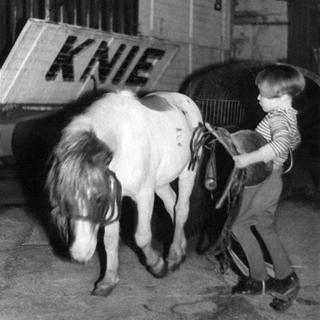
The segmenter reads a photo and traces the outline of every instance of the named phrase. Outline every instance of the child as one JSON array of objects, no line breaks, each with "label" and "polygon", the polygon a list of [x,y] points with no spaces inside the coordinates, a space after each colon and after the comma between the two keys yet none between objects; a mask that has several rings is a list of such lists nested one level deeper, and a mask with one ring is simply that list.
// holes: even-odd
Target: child
[{"label": "child", "polygon": [[[232,232],[243,249],[249,263],[250,277],[242,277],[232,289],[232,294],[258,294],[266,292],[274,292],[286,297],[288,301],[274,299],[271,306],[277,310],[283,310],[290,306],[292,299],[297,295],[299,288],[299,280],[292,268],[287,254],[274,228],[275,213],[283,186],[282,177],[283,165],[287,158],[290,151],[296,149],[300,141],[300,135],[297,126],[297,112],[292,105],[293,98],[300,94],[305,88],[305,78],[300,72],[291,66],[279,64],[267,67],[257,75],[255,82],[260,92],[257,98],[261,107],[267,113],[255,130],[266,139],[268,143],[256,151],[239,155],[233,157],[236,167],[243,168],[251,164],[262,161],[266,162],[273,161],[273,172],[264,182],[257,186],[244,189],[239,214],[232,227]],[[271,257],[275,272],[275,278],[268,277],[261,248],[251,229],[252,225],[257,229],[267,248]]]}]

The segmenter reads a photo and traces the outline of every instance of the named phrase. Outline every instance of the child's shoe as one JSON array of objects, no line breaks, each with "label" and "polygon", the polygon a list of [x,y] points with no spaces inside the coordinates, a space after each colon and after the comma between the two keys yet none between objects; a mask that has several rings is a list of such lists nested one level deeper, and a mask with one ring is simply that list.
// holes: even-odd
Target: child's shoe
[{"label": "child's shoe", "polygon": [[271,307],[277,311],[281,312],[285,311],[290,307],[292,303],[296,298],[300,287],[299,280],[295,272],[292,272],[290,275],[283,279],[274,279],[274,290],[272,294],[274,298],[270,304]]},{"label": "child's shoe", "polygon": [[274,290],[274,284],[275,286],[274,278],[267,278],[269,279],[263,281],[259,280],[256,280],[251,277],[247,277],[243,276],[245,277],[241,277],[239,281],[236,285],[232,287],[232,294],[238,294],[253,295],[264,294],[268,292],[273,292]]}]

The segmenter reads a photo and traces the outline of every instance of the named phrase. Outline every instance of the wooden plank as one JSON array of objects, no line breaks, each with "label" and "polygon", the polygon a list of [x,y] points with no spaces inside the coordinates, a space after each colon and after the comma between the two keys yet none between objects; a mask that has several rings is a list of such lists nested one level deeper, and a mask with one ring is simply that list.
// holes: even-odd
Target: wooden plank
[{"label": "wooden plank", "polygon": [[124,18],[124,2],[123,0],[119,0],[114,2],[113,7],[114,11],[113,12],[114,19],[113,20],[113,31],[119,33],[125,33],[125,29],[124,27],[125,23]]},{"label": "wooden plank", "polygon": [[23,5],[24,5],[23,12],[24,10],[24,15],[25,19],[29,18],[31,15],[31,2],[33,1],[29,0],[24,0]]},{"label": "wooden plank", "polygon": [[32,13],[31,17],[40,18],[39,13],[39,0],[33,0],[32,3]]},{"label": "wooden plank", "polygon": [[82,0],[78,1],[78,6],[80,7],[79,12],[79,25],[84,26],[89,26],[89,4],[87,0]]},{"label": "wooden plank", "polygon": [[1,66],[8,52],[8,47],[11,43],[11,39],[9,35],[10,29],[9,21],[7,13],[8,11],[8,6],[9,6],[7,1],[0,1],[0,28],[1,32],[0,41],[0,66]]},{"label": "wooden plank", "polygon": [[14,42],[16,38],[16,30],[17,12],[17,8],[16,4],[17,0],[12,0],[14,1],[10,1],[10,5],[9,9],[10,15],[9,21],[10,25],[10,37],[11,43],[15,43]]},{"label": "wooden plank", "polygon": [[113,10],[114,12],[113,5],[113,1],[111,0],[101,0],[101,10],[102,14],[101,21],[101,29],[105,31],[112,31],[113,29]]},{"label": "wooden plank", "polygon": [[63,19],[61,22],[65,23],[74,24],[74,10],[75,4],[74,0],[71,0],[63,2],[62,6],[61,6],[63,14]]},{"label": "wooden plank", "polygon": [[49,11],[49,20],[52,21],[56,22],[60,22],[62,18],[61,19],[61,15],[60,4],[61,0],[50,0],[48,6],[49,4],[49,8],[46,10]]},{"label": "wooden plank", "polygon": [[90,20],[89,27],[93,28],[98,29],[100,25],[100,4],[100,0],[91,0],[90,3]]},{"label": "wooden plank", "polygon": [[135,0],[129,0],[124,3],[124,14],[125,28],[124,33],[129,35],[133,35],[137,33],[137,28],[136,21],[138,21],[136,15],[137,11],[138,13],[137,6],[137,1]]}]

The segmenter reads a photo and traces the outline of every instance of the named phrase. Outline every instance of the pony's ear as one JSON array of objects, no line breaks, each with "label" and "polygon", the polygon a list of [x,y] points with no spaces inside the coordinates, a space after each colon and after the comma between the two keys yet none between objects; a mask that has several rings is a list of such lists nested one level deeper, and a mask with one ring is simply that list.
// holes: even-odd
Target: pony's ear
[{"label": "pony's ear", "polygon": [[104,153],[99,153],[95,155],[93,155],[93,163],[97,165],[101,165],[102,164],[104,166],[108,166],[110,163],[113,157],[113,153],[111,152],[108,152]]}]

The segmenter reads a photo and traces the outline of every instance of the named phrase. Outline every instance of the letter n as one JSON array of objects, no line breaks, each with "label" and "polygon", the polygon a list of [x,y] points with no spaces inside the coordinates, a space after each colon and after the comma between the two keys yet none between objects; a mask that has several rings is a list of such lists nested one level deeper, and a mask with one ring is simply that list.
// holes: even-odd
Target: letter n
[{"label": "letter n", "polygon": [[83,50],[92,44],[96,40],[92,39],[88,39],[74,49],[73,46],[78,37],[72,36],[68,36],[65,42],[57,56],[47,72],[45,77],[47,81],[51,81],[55,80],[61,69],[63,81],[74,81],[74,71],[73,60],[74,56],[78,54]]}]

